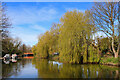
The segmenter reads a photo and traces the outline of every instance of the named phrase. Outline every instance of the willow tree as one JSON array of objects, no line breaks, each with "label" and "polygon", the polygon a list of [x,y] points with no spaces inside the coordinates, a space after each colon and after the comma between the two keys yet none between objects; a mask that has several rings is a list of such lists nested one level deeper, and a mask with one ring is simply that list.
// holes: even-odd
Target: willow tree
[{"label": "willow tree", "polygon": [[54,23],[53,24],[50,30],[50,39],[48,40],[49,44],[49,53],[50,55],[54,53],[54,52],[58,52],[58,46],[59,48],[58,43],[59,33],[59,29],[58,24]]},{"label": "willow tree", "polygon": [[34,45],[32,48],[32,53],[33,51],[34,55],[36,55],[37,45]]},{"label": "willow tree", "polygon": [[[33,50],[35,49],[36,55],[41,58],[48,58],[49,54],[48,56],[48,44],[49,32],[48,31],[40,37],[38,42],[36,46]],[[34,52],[33,51],[33,53],[34,53]]]},{"label": "willow tree", "polygon": [[44,34],[39,37],[39,39],[38,43],[34,46],[33,47],[32,52],[36,54],[36,56],[43,58],[48,58],[50,54],[51,56],[54,52],[58,52],[58,39],[59,35],[58,37],[59,33],[59,30],[57,26],[57,24],[53,24],[53,25],[50,30],[50,31],[45,32]]},{"label": "willow tree", "polygon": [[92,35],[93,26],[90,22],[90,19],[87,11],[84,13],[80,12],[76,10],[73,11],[72,11],[65,13],[65,14],[60,20],[61,23],[59,31],[60,32],[59,39],[59,48],[60,56],[60,60],[67,62],[74,63],[80,63],[82,59],[81,60],[81,56],[83,56],[84,61],[88,61],[86,60],[87,56],[87,44],[88,44],[87,42],[90,38],[91,33]]},{"label": "willow tree", "polygon": [[118,30],[117,32],[118,28],[118,24],[117,26],[118,20],[118,3],[116,2],[103,2],[101,3],[95,3],[95,4],[90,11],[92,16],[92,19],[94,24],[98,29],[98,31],[101,31],[105,33],[107,37],[112,37],[112,41],[111,46],[112,44],[112,50],[114,54],[115,58],[118,58],[119,49],[120,49],[119,46],[120,48],[120,44],[119,43],[117,49],[115,49],[114,44],[115,44],[114,41],[116,35],[118,40]]}]

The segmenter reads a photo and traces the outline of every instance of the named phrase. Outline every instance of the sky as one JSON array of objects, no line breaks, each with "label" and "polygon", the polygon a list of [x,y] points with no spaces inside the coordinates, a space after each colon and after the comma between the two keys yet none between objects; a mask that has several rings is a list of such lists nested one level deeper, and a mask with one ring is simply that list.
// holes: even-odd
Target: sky
[{"label": "sky", "polygon": [[80,10],[78,11],[84,12],[86,10],[91,8],[93,4],[93,2],[6,2],[7,16],[9,17],[10,21],[12,24],[12,28],[8,29],[10,30],[10,34],[13,38],[17,37],[20,38],[21,41],[27,45],[33,46],[34,45],[38,42],[38,37],[39,35],[45,33],[48,29],[49,31],[53,23],[58,23],[60,19],[67,11],[71,11],[75,9]]}]

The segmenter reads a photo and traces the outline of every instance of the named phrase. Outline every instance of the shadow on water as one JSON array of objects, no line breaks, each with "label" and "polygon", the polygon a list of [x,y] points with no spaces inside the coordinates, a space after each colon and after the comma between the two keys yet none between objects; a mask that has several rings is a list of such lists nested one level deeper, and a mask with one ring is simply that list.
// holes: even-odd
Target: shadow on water
[{"label": "shadow on water", "polygon": [[20,59],[16,61],[14,59],[14,62],[10,61],[9,64],[5,64],[3,61],[2,65],[3,69],[2,70],[2,74],[3,78],[118,78],[120,77],[119,75],[120,71],[118,67],[109,66],[103,65],[93,64],[95,65],[91,64],[86,64],[82,65],[78,64],[65,64],[54,61],[50,61],[46,59],[42,59],[32,58],[34,59],[30,58],[31,59],[26,58],[22,59],[24,58]]}]

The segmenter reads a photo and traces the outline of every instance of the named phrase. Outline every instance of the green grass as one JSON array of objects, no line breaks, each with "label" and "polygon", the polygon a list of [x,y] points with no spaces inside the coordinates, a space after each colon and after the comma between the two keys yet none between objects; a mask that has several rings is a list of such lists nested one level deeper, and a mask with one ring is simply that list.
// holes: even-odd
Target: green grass
[{"label": "green grass", "polygon": [[109,57],[102,57],[100,61],[100,63],[119,63],[119,58]]}]

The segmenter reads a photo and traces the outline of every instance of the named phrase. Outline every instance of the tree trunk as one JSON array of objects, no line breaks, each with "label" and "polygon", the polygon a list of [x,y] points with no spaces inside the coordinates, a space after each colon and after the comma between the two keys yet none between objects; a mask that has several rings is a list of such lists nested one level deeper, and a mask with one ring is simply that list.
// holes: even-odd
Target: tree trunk
[{"label": "tree trunk", "polygon": [[[114,46],[114,38],[112,36],[112,48],[114,55],[115,58],[118,58],[118,54],[119,50],[116,52]],[[118,49],[119,49],[119,45],[118,44]]]},{"label": "tree trunk", "polygon": [[118,52],[115,53],[115,58],[118,58]]}]

